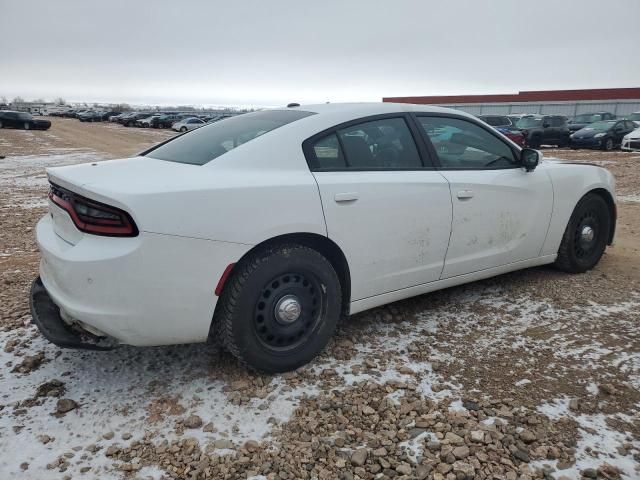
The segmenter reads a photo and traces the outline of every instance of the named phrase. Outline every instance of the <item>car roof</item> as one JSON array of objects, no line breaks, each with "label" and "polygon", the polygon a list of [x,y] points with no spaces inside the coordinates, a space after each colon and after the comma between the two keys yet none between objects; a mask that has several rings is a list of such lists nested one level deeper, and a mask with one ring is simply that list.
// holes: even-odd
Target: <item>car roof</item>
[{"label": "car roof", "polygon": [[409,112],[444,113],[459,113],[470,117],[474,116],[458,110],[430,105],[402,103],[382,102],[363,102],[361,103],[334,103],[303,105],[292,107],[276,108],[276,110],[302,110],[320,114],[329,113],[339,113],[347,115],[353,115],[354,117],[386,113]]}]

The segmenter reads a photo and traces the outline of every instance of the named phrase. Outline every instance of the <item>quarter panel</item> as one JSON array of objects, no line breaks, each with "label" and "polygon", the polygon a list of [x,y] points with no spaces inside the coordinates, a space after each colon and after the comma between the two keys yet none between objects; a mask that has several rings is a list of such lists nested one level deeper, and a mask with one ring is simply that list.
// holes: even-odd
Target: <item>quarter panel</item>
[{"label": "quarter panel", "polygon": [[615,189],[615,182],[612,174],[605,169],[597,166],[585,164],[568,163],[546,160],[538,167],[548,173],[552,182],[555,198],[550,227],[541,254],[546,255],[556,254],[559,247],[567,225],[577,203],[589,191],[600,188],[607,190],[616,202]]}]

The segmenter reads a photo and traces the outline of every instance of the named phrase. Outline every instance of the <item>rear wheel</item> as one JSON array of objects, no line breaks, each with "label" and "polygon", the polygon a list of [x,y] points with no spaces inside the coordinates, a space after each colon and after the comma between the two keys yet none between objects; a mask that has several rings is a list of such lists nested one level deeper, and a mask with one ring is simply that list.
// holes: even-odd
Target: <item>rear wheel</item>
[{"label": "rear wheel", "polygon": [[3,128],[3,124],[1,120],[0,121],[0,129]]},{"label": "rear wheel", "polygon": [[31,126],[29,122],[24,122],[24,129],[26,130],[30,130]]},{"label": "rear wheel", "polygon": [[236,266],[223,291],[214,318],[214,332],[220,335],[224,347],[242,363],[254,369],[272,373],[293,370],[309,362],[325,347],[335,329],[341,314],[341,288],[337,275],[330,262],[315,250],[297,244],[284,244],[256,252]]},{"label": "rear wheel", "polygon": [[604,252],[608,241],[611,224],[611,217],[608,205],[602,197],[596,194],[591,193],[584,196],[577,204],[566,228],[558,253],[555,266],[564,271],[572,273],[581,273],[591,269],[598,263]]}]

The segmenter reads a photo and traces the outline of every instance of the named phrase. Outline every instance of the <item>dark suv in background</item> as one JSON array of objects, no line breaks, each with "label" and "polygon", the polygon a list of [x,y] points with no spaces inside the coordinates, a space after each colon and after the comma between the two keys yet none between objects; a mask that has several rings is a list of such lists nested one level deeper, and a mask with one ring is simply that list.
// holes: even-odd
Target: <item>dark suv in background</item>
[{"label": "dark suv in background", "polygon": [[525,115],[517,121],[516,126],[523,134],[525,138],[525,145],[531,148],[540,148],[541,145],[553,145],[559,147],[564,147],[569,145],[570,141],[570,130],[569,130],[566,117],[559,115]]},{"label": "dark suv in background", "polygon": [[569,128],[572,133],[577,131],[583,128],[592,123],[601,121],[610,120],[616,119],[616,115],[609,112],[596,112],[592,113],[587,113],[578,115],[569,121]]},{"label": "dark suv in background", "polygon": [[45,130],[49,129],[51,125],[51,122],[47,120],[34,119],[32,115],[26,112],[8,111],[0,111],[0,128],[18,128],[28,130],[32,129]]}]

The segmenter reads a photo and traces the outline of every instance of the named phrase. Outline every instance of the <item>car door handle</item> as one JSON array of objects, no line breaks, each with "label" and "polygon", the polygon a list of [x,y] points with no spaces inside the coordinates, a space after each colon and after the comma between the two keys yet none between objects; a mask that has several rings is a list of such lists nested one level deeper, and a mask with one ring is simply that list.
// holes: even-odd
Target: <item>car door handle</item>
[{"label": "car door handle", "polygon": [[457,198],[462,200],[467,199],[473,198],[474,194],[475,193],[471,190],[461,190],[457,192]]},{"label": "car door handle", "polygon": [[335,194],[334,198],[335,202],[341,203],[342,202],[351,202],[356,201],[359,197],[358,193],[356,192],[344,192],[346,193],[341,193]]}]

